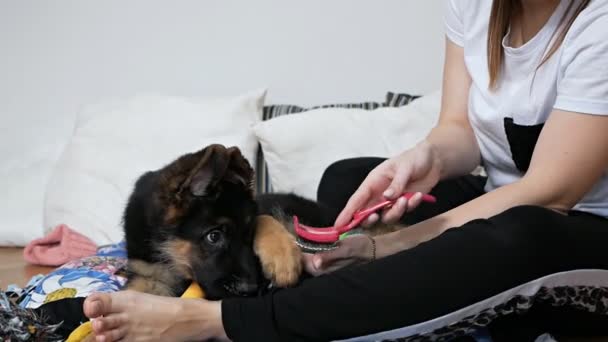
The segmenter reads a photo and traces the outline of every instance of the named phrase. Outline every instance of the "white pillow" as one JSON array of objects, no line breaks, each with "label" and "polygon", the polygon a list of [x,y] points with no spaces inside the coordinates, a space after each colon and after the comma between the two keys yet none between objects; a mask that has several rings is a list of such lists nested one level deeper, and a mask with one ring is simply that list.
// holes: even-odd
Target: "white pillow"
[{"label": "white pillow", "polygon": [[341,159],[367,156],[390,157],[412,146],[425,137],[437,121],[440,109],[441,95],[439,91],[418,99],[406,106],[394,108],[380,108],[372,111],[360,109],[328,108],[313,110],[302,113],[284,116],[261,122],[254,126],[254,131],[260,142],[268,168],[274,192],[291,192],[312,199],[316,199],[316,191],[323,172],[330,164]]},{"label": "white pillow", "polygon": [[74,126],[75,114],[66,113],[49,118],[35,111],[28,113],[13,114],[9,111],[3,115],[0,133],[0,246],[24,246],[33,239],[40,238],[43,233],[43,205],[45,188],[54,166],[61,153],[68,141]]},{"label": "white pillow", "polygon": [[147,171],[160,168],[186,153],[193,152],[213,143],[220,143],[229,146],[238,146],[251,164],[255,165],[257,142],[251,128],[261,119],[266,90],[258,90],[235,97],[211,98],[190,98],[171,96],[141,95],[125,101],[119,101],[91,107],[79,116],[73,136],[57,164],[47,188],[44,215],[44,227],[47,232],[58,224],[65,224],[90,238],[99,245],[118,242],[123,238],[121,219],[126,202],[138,177]]},{"label": "white pillow", "polygon": [[[0,167],[0,187],[2,191],[0,198],[0,246],[24,246],[33,239],[40,238],[43,233],[43,222],[42,218],[44,190],[56,159],[64,145],[56,146],[61,137],[54,137],[55,141],[49,140],[46,145],[42,144],[32,144],[16,151],[13,155],[2,154],[2,163]],[[19,131],[24,128],[14,128]],[[67,141],[67,136],[63,142]]]}]

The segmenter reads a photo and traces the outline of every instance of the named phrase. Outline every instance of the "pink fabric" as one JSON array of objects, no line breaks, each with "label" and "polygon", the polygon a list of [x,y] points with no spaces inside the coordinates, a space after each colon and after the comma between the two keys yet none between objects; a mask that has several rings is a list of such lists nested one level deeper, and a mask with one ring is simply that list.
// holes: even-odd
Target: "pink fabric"
[{"label": "pink fabric", "polygon": [[67,262],[75,259],[96,254],[97,247],[95,243],[85,236],[73,230],[66,225],[59,225],[45,236],[41,238],[33,240],[25,247],[23,255],[26,261],[33,264],[48,266],[59,266]]}]

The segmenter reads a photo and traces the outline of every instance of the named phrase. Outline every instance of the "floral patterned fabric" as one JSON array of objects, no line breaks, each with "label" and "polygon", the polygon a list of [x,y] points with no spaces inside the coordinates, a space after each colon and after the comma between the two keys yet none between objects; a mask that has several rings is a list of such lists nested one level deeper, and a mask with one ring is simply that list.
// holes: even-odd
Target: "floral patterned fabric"
[{"label": "floral patterned fabric", "polygon": [[85,297],[95,292],[114,292],[120,290],[126,284],[126,277],[125,273],[127,261],[125,243],[121,243],[100,247],[94,256],[86,257],[71,261],[38,280],[24,292],[18,302],[22,308],[37,308],[44,304],[61,299]]}]

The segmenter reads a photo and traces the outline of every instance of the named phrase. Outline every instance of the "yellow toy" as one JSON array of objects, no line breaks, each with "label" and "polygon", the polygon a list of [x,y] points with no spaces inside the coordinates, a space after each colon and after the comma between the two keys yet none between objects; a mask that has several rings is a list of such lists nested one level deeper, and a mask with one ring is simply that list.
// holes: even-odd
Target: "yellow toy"
[{"label": "yellow toy", "polygon": [[204,292],[200,286],[195,282],[192,282],[191,284],[185,291],[181,296],[181,298],[197,298],[199,299],[204,298]]},{"label": "yellow toy", "polygon": [[[83,342],[89,340],[93,341],[92,334],[92,321],[87,321],[74,330],[69,336],[65,342]],[[204,292],[200,286],[196,282],[192,282],[188,288],[184,292],[179,298],[188,298],[192,299],[199,298],[204,298]]]},{"label": "yellow toy", "polygon": [[88,321],[82,324],[71,333],[66,340],[66,342],[77,342],[84,341],[92,332],[92,325],[91,321]]}]

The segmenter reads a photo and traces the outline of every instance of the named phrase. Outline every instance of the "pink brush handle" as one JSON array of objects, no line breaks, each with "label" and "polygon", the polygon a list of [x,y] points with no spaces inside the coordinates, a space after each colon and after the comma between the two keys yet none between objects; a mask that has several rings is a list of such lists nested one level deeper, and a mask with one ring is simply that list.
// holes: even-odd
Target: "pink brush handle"
[{"label": "pink brush handle", "polygon": [[[343,227],[337,229],[341,234],[357,226],[371,215],[381,209],[394,205],[399,198],[404,198],[408,200],[412,198],[416,193],[414,192],[407,192],[393,200],[387,200],[377,204],[369,208],[357,211],[353,216],[353,220],[347,225]],[[422,194],[422,202],[436,203],[436,198],[429,194]]]},{"label": "pink brush handle", "polygon": [[297,216],[293,216],[294,223],[294,227],[297,235],[307,240],[319,243],[333,243],[339,240],[340,234],[337,230],[332,227],[319,228],[313,227],[309,227],[299,223]]},{"label": "pink brush handle", "polygon": [[[387,200],[366,209],[358,211],[354,214],[353,219],[349,224],[341,227],[310,227],[299,223],[297,216],[293,217],[295,230],[297,235],[307,240],[322,243],[332,243],[339,240],[340,235],[354,228],[367,218],[372,214],[381,209],[394,204],[399,198],[392,200]],[[422,201],[432,203],[436,203],[436,199],[433,195],[423,194]],[[411,198],[416,194],[412,192],[408,192],[400,196],[409,200]]]}]

